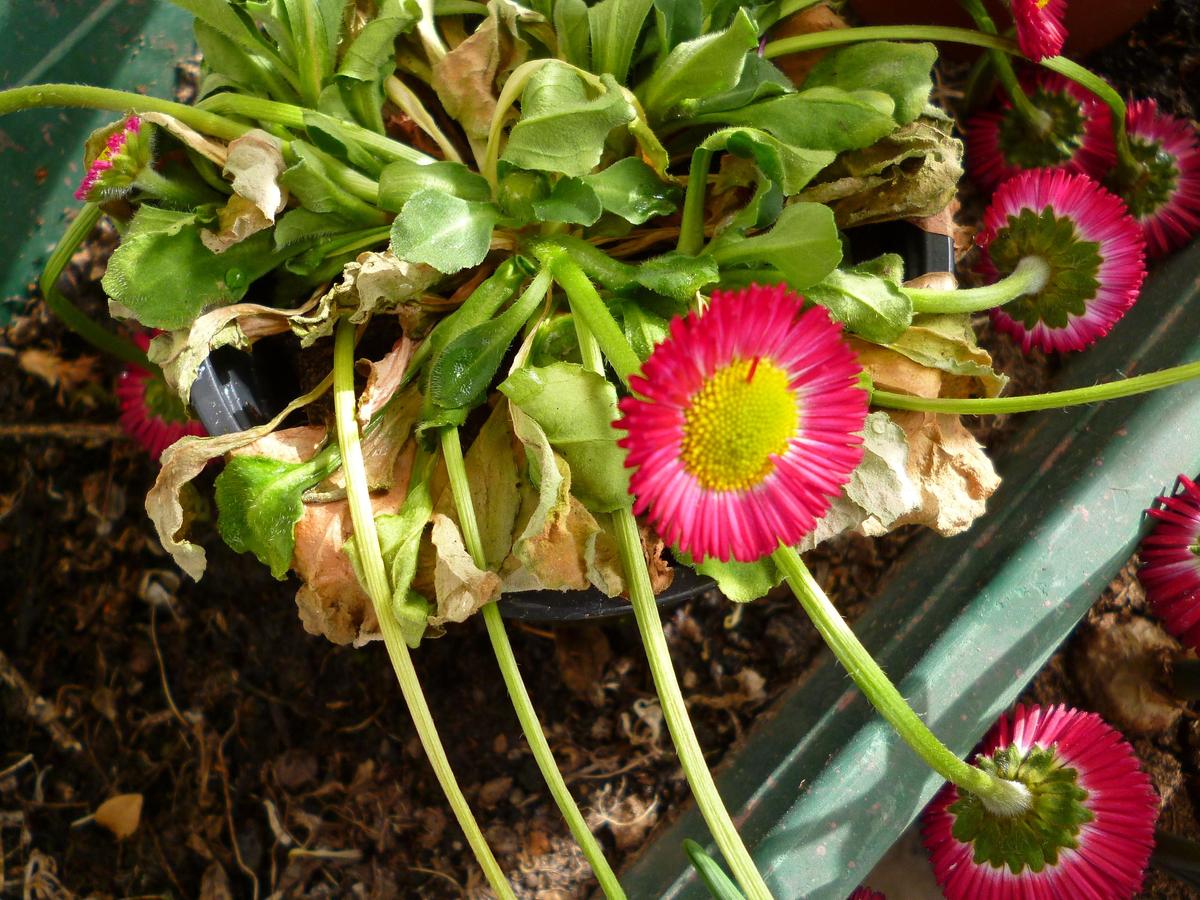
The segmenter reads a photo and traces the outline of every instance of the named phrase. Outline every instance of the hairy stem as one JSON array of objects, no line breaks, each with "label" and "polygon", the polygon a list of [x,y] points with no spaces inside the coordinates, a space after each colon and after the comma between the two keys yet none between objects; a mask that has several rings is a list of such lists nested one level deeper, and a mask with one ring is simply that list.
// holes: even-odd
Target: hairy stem
[{"label": "hairy stem", "polygon": [[932,290],[902,287],[902,291],[912,301],[914,313],[972,313],[990,309],[1043,289],[1050,275],[1050,266],[1041,257],[1031,256],[1022,258],[1011,274],[992,284],[968,289],[946,290]]},{"label": "hairy stem", "polygon": [[961,760],[940,741],[911,708],[856,636],[812,576],[794,548],[781,545],[772,557],[783,573],[801,605],[828,646],[866,697],[898,734],[930,768],[947,780],[977,796],[993,811],[1013,815],[1028,808],[1029,792],[1021,783],[999,778]]},{"label": "hairy stem", "polygon": [[[1011,63],[1005,54],[998,50],[989,50],[987,54],[990,59],[995,72],[1011,101],[1014,109],[1040,134],[1048,134],[1052,126],[1052,120],[1048,113],[1034,106],[1021,86]],[[994,35],[998,33],[993,21],[980,0],[959,0],[983,33]]]},{"label": "hairy stem", "polygon": [[392,611],[391,589],[376,530],[355,410],[354,365],[354,326],[344,317],[337,325],[334,358],[334,403],[338,442],[343,461],[347,498],[367,592],[375,609],[388,653],[419,738],[437,778],[491,888],[501,900],[515,900],[515,896],[487,843],[456,780],[427,704],[407,646]]},{"label": "hairy stem", "polygon": [[1014,397],[962,399],[944,398],[925,398],[876,390],[872,392],[871,403],[876,407],[961,415],[985,415],[1028,412],[1049,409],[1055,409],[1132,396],[1181,383],[1200,376],[1200,362],[1192,362],[1151,373],[1087,387]]},{"label": "hairy stem", "polygon": [[56,245],[39,280],[39,287],[47,307],[71,330],[100,351],[108,353],[128,363],[135,364],[157,374],[158,369],[136,345],[109,331],[86,315],[58,290],[57,283],[59,277],[82,242],[87,239],[102,215],[100,207],[93,203],[86,203]]},{"label": "hairy stem", "polygon": [[683,770],[698,807],[735,879],[750,900],[763,900],[772,896],[740,836],[720,796],[691,723],[670,657],[647,569],[638,528],[630,506],[613,514],[619,553],[640,635],[664,716]]}]

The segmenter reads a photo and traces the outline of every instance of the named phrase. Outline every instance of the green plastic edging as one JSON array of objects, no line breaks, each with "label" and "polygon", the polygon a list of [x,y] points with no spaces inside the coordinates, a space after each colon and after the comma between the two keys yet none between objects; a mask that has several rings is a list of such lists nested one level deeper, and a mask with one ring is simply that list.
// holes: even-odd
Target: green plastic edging
[{"label": "green plastic edging", "polygon": [[[1141,397],[1028,416],[1024,430],[1006,450],[1000,471],[1004,479],[986,514],[968,533],[950,540],[929,536],[914,547],[854,629],[937,734],[956,752],[966,754],[1045,663],[1131,554],[1144,529],[1143,509],[1181,473],[1196,475],[1200,467],[1200,388],[1187,384]],[[723,766],[717,782],[770,886],[779,900],[834,900],[847,896],[923,808],[941,783],[872,711],[833,658],[826,653],[815,672],[792,688]],[[1080,386],[1200,359],[1200,242],[1195,242],[1152,274],[1135,309],[1095,348],[1070,360],[1055,388]],[[707,833],[694,807],[661,832],[621,880],[632,898],[706,898],[681,847],[684,838],[703,840]]]},{"label": "green plastic edging", "polygon": [[[10,0],[0,3],[0,32],[5,42],[0,57],[0,89],[50,81],[86,83],[172,98],[177,61],[194,53],[190,13],[164,2],[120,0],[59,0],[49,3],[33,0]],[[81,205],[72,195],[82,175],[82,143],[91,131],[119,117],[106,111],[74,110],[31,110],[0,117],[0,184],[5,200],[5,214],[0,221],[0,306],[0,324],[4,324],[22,302],[66,224]]]}]

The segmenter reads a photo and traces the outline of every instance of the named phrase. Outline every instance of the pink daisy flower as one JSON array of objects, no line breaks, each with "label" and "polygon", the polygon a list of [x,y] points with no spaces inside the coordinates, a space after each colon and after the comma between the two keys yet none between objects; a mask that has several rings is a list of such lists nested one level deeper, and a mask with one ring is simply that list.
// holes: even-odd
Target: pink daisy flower
[{"label": "pink daisy flower", "polygon": [[136,115],[131,115],[118,125],[108,137],[104,147],[89,166],[75,194],[76,199],[83,201],[100,201],[121,195],[131,187],[138,174],[149,162],[149,141],[142,131],[140,118]]},{"label": "pink daisy flower", "polygon": [[1049,134],[1038,134],[1006,98],[999,101],[999,108],[976,114],[967,125],[967,163],[972,178],[983,188],[989,191],[1024,170],[1050,168],[1082,173],[1100,179],[1111,170],[1116,160],[1111,124],[1111,111],[1097,97],[1074,82],[1056,73],[1041,70],[1022,78],[1022,85],[1034,106],[1050,115],[1053,123]]},{"label": "pink daisy flower", "polygon": [[976,763],[1002,776],[1023,782],[1032,792],[1032,807],[1024,814],[1007,817],[989,812],[978,799],[948,784],[934,799],[924,814],[923,837],[939,884],[949,900],[985,898],[992,900],[1042,900],[1073,897],[1107,900],[1130,898],[1139,890],[1153,846],[1159,800],[1127,741],[1098,716],[1059,705],[1048,708],[1018,706],[1011,717],[1002,717],[983,742]]},{"label": "pink daisy flower", "polygon": [[[118,378],[116,390],[121,411],[120,422],[126,433],[140,444],[156,461],[167,447],[186,435],[204,436],[207,432],[199,422],[189,417],[186,408],[162,377],[140,366],[129,364],[124,367]],[[149,344],[149,336],[138,332],[133,338],[144,352]]]},{"label": "pink daisy flower", "polygon": [[1154,609],[1170,633],[1192,649],[1200,651],[1200,487],[1181,474],[1171,495],[1157,498],[1147,513],[1158,521],[1141,544],[1142,567],[1138,576]]},{"label": "pink daisy flower", "polygon": [[1151,257],[1162,256],[1187,243],[1200,231],[1200,142],[1193,127],[1188,121],[1158,112],[1155,100],[1141,100],[1128,105],[1126,121],[1133,155],[1144,167],[1136,183],[1124,183],[1119,171],[1107,182],[1122,198],[1143,230]]},{"label": "pink daisy flower", "polygon": [[1087,177],[1060,171],[1040,170],[1022,173],[999,187],[986,213],[976,241],[985,253],[980,269],[993,278],[1010,274],[1023,257],[1038,256],[1049,265],[1050,275],[1044,287],[991,310],[994,325],[1017,340],[1026,353],[1034,346],[1046,351],[1063,352],[1082,349],[1104,336],[1135,302],[1145,275],[1144,244],[1140,230],[1119,198]]},{"label": "pink daisy flower", "polygon": [[669,337],[658,345],[630,386],[639,395],[621,401],[622,418],[615,424],[629,434],[618,443],[627,449],[636,514],[646,513],[664,540],[694,557],[753,561],[771,553],[782,543],[794,544],[814,527],[861,458],[861,434],[869,398],[857,384],[861,369],[837,325],[822,307],[804,308],[803,299],[782,286],[753,286],[737,292],[714,291],[708,311],[672,320]]},{"label": "pink daisy flower", "polygon": [[1067,5],[1066,0],[1011,0],[1011,11],[1016,29],[1017,41],[1022,53],[1032,61],[1039,62],[1045,58],[1059,55],[1067,37],[1064,21]]}]

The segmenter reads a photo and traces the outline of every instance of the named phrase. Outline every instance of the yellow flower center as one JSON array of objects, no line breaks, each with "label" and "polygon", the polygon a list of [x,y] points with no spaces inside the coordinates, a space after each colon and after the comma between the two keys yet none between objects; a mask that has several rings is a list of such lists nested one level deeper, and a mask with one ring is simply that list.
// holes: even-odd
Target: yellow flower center
[{"label": "yellow flower center", "polygon": [[691,398],[685,411],[681,454],[686,469],[706,489],[720,491],[746,490],[760,484],[775,469],[771,456],[784,453],[799,424],[796,396],[790,387],[788,373],[768,360],[757,359],[736,361],[716,371]]}]

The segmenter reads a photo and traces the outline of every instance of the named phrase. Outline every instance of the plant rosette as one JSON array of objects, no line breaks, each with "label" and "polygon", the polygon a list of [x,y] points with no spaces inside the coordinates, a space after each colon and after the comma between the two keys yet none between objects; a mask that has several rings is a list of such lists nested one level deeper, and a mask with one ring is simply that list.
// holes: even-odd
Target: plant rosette
[{"label": "plant rosette", "polygon": [[1033,107],[1049,115],[1050,129],[1040,132],[1009,99],[996,96],[995,108],[974,114],[967,123],[967,164],[970,175],[984,190],[991,190],[1022,171],[1034,169],[1063,169],[1101,179],[1111,171],[1116,161],[1110,110],[1090,91],[1059,74],[1040,69],[1021,78],[1021,85]]},{"label": "plant rosette", "polygon": [[990,896],[999,900],[1081,896],[1115,899],[1132,897],[1139,890],[1153,845],[1159,800],[1127,741],[1095,714],[1061,707],[1017,707],[1010,717],[1005,715],[985,738],[975,757],[978,765],[1027,786],[1033,800],[1025,814],[997,815],[975,798],[948,784],[934,799],[925,812],[922,831],[939,885],[950,900]]}]

